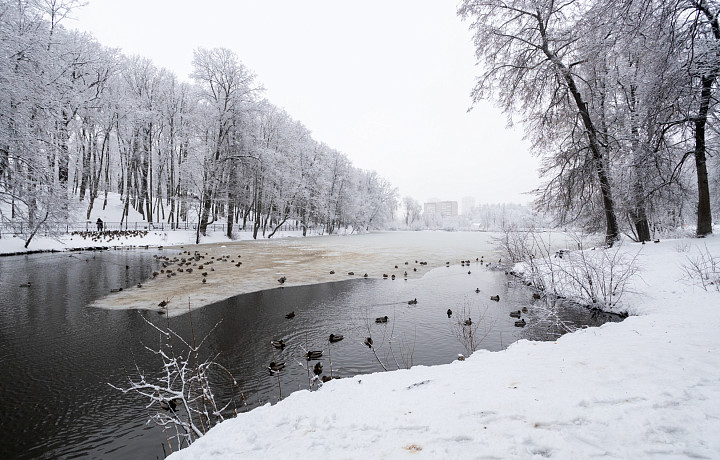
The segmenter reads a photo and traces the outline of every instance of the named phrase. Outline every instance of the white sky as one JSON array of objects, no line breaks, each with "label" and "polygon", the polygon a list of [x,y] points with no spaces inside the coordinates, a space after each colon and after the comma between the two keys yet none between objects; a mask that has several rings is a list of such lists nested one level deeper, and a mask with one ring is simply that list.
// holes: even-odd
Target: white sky
[{"label": "white sky", "polygon": [[471,103],[469,95],[477,72],[470,32],[455,14],[456,2],[433,0],[373,0],[357,1],[327,0],[306,1],[290,0],[90,0],[88,5],[74,13],[76,20],[66,20],[64,26],[89,31],[104,45],[121,48],[124,53],[143,55],[187,80],[194,48],[226,47],[233,50],[266,88],[266,97],[310,129],[316,139],[348,155],[356,167],[375,170],[398,187],[402,196],[409,195],[422,202],[433,198],[458,201],[472,195],[479,203],[528,202],[532,197],[522,194],[538,186],[536,158],[530,156],[520,129],[506,130],[505,116],[485,102],[467,114]]}]

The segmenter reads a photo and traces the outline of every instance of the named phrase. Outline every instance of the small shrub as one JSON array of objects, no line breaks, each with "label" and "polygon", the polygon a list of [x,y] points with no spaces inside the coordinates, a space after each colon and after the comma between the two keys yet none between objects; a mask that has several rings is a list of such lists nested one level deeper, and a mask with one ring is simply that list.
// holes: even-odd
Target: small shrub
[{"label": "small shrub", "polygon": [[712,255],[706,245],[703,250],[700,250],[698,255],[693,257],[687,256],[687,262],[681,266],[685,274],[684,279],[691,284],[702,287],[706,291],[714,289],[720,292],[720,257],[716,257]]}]

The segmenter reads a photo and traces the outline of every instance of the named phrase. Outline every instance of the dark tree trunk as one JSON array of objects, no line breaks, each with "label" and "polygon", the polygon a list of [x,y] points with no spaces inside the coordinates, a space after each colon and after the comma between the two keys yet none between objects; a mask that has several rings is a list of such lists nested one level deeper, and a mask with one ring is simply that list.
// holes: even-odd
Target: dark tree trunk
[{"label": "dark tree trunk", "polygon": [[232,233],[234,222],[235,210],[235,206],[233,194],[229,194],[228,205],[227,217],[227,221],[226,236],[232,240]]},{"label": "dark tree trunk", "polygon": [[698,115],[695,121],[695,148],[694,152],[696,168],[698,192],[697,226],[696,235],[701,238],[712,233],[712,215],[710,201],[710,197],[708,175],[706,161],[706,127],[709,105],[712,95],[712,88],[715,77],[702,77],[702,83],[701,100]]},{"label": "dark tree trunk", "polygon": [[640,207],[635,210],[631,215],[638,239],[638,243],[639,242],[651,241],[650,227],[647,219],[645,215],[644,207]]},{"label": "dark tree trunk", "polygon": [[207,227],[209,223],[209,219],[212,206],[211,192],[208,189],[204,194],[204,198],[202,206],[201,217],[199,227],[199,233],[205,236],[207,232]]}]

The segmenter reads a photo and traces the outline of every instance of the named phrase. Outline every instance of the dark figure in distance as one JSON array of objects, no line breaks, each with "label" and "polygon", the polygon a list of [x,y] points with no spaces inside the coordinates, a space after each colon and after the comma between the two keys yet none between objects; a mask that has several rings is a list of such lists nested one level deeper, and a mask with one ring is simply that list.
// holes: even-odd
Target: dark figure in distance
[{"label": "dark figure in distance", "polygon": [[99,217],[96,222],[97,228],[97,229],[99,232],[103,231],[104,222],[103,224],[103,222]]}]

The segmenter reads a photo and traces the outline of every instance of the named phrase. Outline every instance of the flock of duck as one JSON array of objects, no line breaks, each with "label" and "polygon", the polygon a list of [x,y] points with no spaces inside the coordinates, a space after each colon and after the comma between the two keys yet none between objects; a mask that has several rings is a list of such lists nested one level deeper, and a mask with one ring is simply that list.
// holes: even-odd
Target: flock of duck
[{"label": "flock of duck", "polygon": [[[323,350],[309,350],[305,352],[304,356],[308,364],[308,370],[310,361],[318,361],[314,365],[312,369],[313,374],[323,382],[326,382],[334,378],[339,378],[334,376],[327,376],[327,375],[320,377],[323,372],[323,367],[322,362],[319,361],[323,356]],[[267,369],[271,375],[276,375],[287,366],[284,361],[274,361],[269,362]],[[285,339],[281,339],[277,340],[271,340],[270,345],[275,349],[281,351],[285,349],[287,345]],[[327,339],[330,344],[336,343],[341,341],[344,339],[344,335],[331,333]],[[285,315],[285,318],[290,319],[294,318],[296,316],[294,311]]]},{"label": "flock of duck", "polygon": [[198,251],[191,252],[189,251],[183,251],[180,255],[172,258],[165,255],[155,255],[154,258],[161,262],[161,270],[152,272],[152,278],[154,279],[161,275],[165,275],[168,278],[181,274],[192,274],[196,269],[201,276],[200,280],[203,284],[207,283],[207,278],[210,272],[216,271],[212,265],[216,262],[223,263],[230,263],[237,267],[241,267],[240,255],[233,257],[229,255],[222,255],[218,257],[212,256],[207,257],[208,253],[202,254]]},{"label": "flock of duck", "polygon": [[[213,263],[231,263],[237,267],[241,267],[240,255],[233,257],[229,255],[213,256],[207,257],[208,253],[203,254],[199,251],[184,251],[177,256],[157,255],[153,256],[161,263],[161,269],[152,273],[153,279],[163,275],[169,278],[182,274],[191,275],[197,271],[200,276],[200,282],[206,283],[209,272],[215,271]],[[527,324],[520,314],[528,312],[525,306],[522,310],[511,312],[510,316],[517,319],[514,326],[523,327]],[[127,235],[132,236],[144,233],[140,231],[117,231],[102,233],[113,238]],[[311,350],[304,353],[307,361],[318,361],[323,355],[323,350]],[[271,374],[279,373],[285,366],[285,362],[273,361],[266,367]],[[270,341],[271,346],[276,350],[285,350],[286,344],[284,339]],[[338,334],[330,334],[327,339],[330,344],[343,340],[345,336]],[[323,371],[322,362],[317,362],[312,369],[314,374],[319,378]],[[389,316],[375,317],[375,323],[381,324],[389,322]],[[159,313],[164,313],[169,301],[164,299],[158,305],[161,309]],[[98,232],[77,232],[85,238],[94,237]],[[365,337],[364,344],[370,348],[374,347],[372,337]],[[488,267],[492,265],[484,260],[484,255],[474,261]],[[471,317],[461,321],[464,327],[473,325]],[[471,260],[461,260],[461,266],[470,268]],[[282,286],[287,280],[287,276],[281,276],[277,281]],[[293,319],[297,314],[292,311],[284,315],[288,319]],[[415,298],[408,301],[408,305],[417,305],[419,301]],[[395,275],[382,274],[384,279],[396,279]],[[500,295],[490,296],[490,300],[500,302]],[[427,261],[420,261],[416,260],[415,263],[422,266],[427,265]],[[449,319],[454,314],[449,308],[446,313]],[[327,381],[333,377],[323,376],[322,381]],[[403,277],[407,279],[408,271],[404,270]],[[30,287],[30,283],[26,283],[21,287]],[[355,273],[350,271],[348,275],[354,277]],[[368,278],[369,274],[365,273],[362,278]],[[475,293],[481,293],[480,289],[476,288]],[[449,267],[451,262],[447,261],[445,265]],[[404,262],[404,266],[408,266],[410,262]],[[417,272],[417,267],[413,267],[413,271]],[[331,270],[329,274],[334,274],[335,270]],[[142,283],[137,285],[142,288]],[[400,268],[396,264],[395,269]]]},{"label": "flock of duck", "polygon": [[[526,306],[521,309],[510,313],[510,317],[518,319],[514,324],[517,327],[523,327],[527,324],[525,319],[521,318],[521,314],[529,312]],[[286,366],[285,362],[273,361],[266,367],[272,376],[281,371]],[[305,352],[305,357],[307,361],[318,360],[323,357],[323,350],[311,350]],[[270,341],[271,346],[278,350],[285,350],[286,344],[284,339]],[[338,342],[344,339],[344,335],[334,334],[331,333],[327,340],[330,344]],[[313,373],[319,378],[323,371],[322,362],[317,362],[313,367]],[[390,318],[386,315],[384,316],[375,318],[375,323],[379,324],[383,324],[388,322]],[[368,347],[372,349],[374,345],[372,337],[366,337],[363,343]],[[473,322],[471,317],[461,321],[463,326],[472,326]],[[293,311],[285,314],[285,319],[293,319],[297,314]],[[485,262],[481,257],[476,259],[476,262],[489,267],[491,264]],[[491,301],[500,302],[500,295],[493,295],[489,297]],[[287,280],[287,276],[282,276],[277,281],[282,286]],[[418,301],[416,297],[407,302],[408,305],[417,305]],[[463,260],[460,265],[470,267],[471,260]],[[397,276],[393,275],[382,274],[384,279],[390,278],[394,280]],[[452,317],[453,313],[452,309],[448,308],[446,312],[448,318]],[[324,382],[336,377],[324,376],[320,379]],[[416,264],[427,265],[427,262],[415,260]],[[540,298],[539,294],[532,294],[535,299]],[[355,273],[351,271],[347,274],[354,277]],[[482,292],[478,287],[474,292],[479,293]],[[368,274],[364,273],[363,278],[368,278]],[[335,270],[331,270],[329,274],[335,274]],[[407,271],[404,271],[404,277],[407,278]],[[446,262],[446,266],[450,267],[450,262]],[[405,265],[410,264],[405,261]],[[396,270],[399,265],[395,265]],[[417,272],[417,267],[413,269]],[[469,270],[467,274],[472,274]],[[500,259],[498,263],[502,263]]]},{"label": "flock of duck", "polygon": [[89,240],[95,242],[111,242],[115,240],[120,240],[123,238],[140,237],[144,237],[148,235],[148,230],[113,230],[111,231],[75,231],[71,232],[71,236],[79,236],[85,240]]}]

